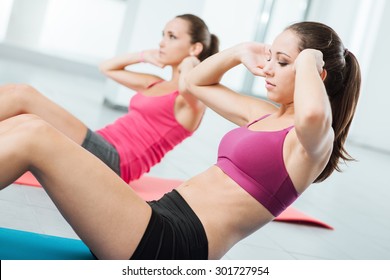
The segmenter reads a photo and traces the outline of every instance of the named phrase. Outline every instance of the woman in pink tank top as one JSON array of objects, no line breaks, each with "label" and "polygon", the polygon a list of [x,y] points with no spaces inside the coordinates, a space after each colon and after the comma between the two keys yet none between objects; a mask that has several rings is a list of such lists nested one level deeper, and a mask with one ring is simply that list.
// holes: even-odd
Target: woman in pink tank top
[{"label": "woman in pink tank top", "polygon": [[[110,259],[219,259],[238,242],[271,221],[313,183],[323,181],[339,168],[339,160],[351,160],[345,149],[344,145],[355,111],[360,91],[360,68],[355,56],[345,48],[337,33],[326,25],[315,22],[300,22],[287,27],[274,41],[271,47],[257,42],[240,44],[212,56],[193,68],[187,77],[185,85],[188,91],[224,117],[239,126],[224,136],[219,147],[217,163],[199,174],[187,180],[157,201],[146,202],[106,166],[68,138],[40,119],[25,115],[11,118],[0,123],[0,189],[5,187],[26,171],[31,171],[39,180],[78,235],[87,245],[97,258]],[[263,99],[239,94],[221,85],[220,80],[226,72],[242,63],[253,74],[264,78],[268,98],[272,103]],[[197,60],[190,57],[184,60],[181,67],[189,70]],[[152,54],[147,52],[146,59]]]},{"label": "woman in pink tank top", "polygon": [[[8,85],[0,87],[0,99],[3,105],[0,114],[0,121],[21,114],[33,114],[45,120],[76,142],[91,152],[122,177],[127,182],[138,178],[161,160],[165,154],[188,137],[198,128],[205,110],[205,106],[193,96],[179,89],[181,81],[187,72],[198,63],[218,51],[219,41],[215,35],[210,33],[206,24],[201,18],[191,14],[184,14],[175,17],[166,24],[158,49],[152,49],[120,55],[104,62],[99,67],[102,73],[111,79],[137,92],[130,102],[128,113],[100,130],[93,132],[81,121],[32,87],[27,85]],[[170,80],[165,80],[155,75],[133,71],[127,67],[139,63],[148,63],[160,68],[171,67],[172,73]],[[181,62],[188,56],[194,57],[193,65],[184,69],[180,67]]]}]

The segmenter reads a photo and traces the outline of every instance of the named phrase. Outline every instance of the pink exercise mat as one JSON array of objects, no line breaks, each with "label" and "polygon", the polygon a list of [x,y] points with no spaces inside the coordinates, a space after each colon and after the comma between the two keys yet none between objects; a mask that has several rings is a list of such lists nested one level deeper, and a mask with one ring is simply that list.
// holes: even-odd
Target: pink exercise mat
[{"label": "pink exercise mat", "polygon": [[[171,190],[179,185],[183,180],[171,179],[159,178],[147,176],[144,176],[139,179],[130,183],[130,185],[143,199],[147,201],[154,200],[158,199]],[[274,219],[274,221],[282,222],[286,222],[316,226],[322,227],[324,228],[333,230],[334,228],[327,224],[317,219],[303,213],[297,210],[292,207],[288,207],[287,209]],[[40,183],[36,179],[29,171],[15,181],[15,184],[31,186],[37,187],[41,187]]]}]

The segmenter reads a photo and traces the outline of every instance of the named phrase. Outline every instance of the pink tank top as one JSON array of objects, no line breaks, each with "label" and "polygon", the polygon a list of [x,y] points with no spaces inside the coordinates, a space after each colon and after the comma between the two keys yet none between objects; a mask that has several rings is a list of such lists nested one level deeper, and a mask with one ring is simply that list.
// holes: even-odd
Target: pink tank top
[{"label": "pink tank top", "polygon": [[237,128],[229,132],[222,138],[218,151],[218,159],[216,165],[225,173],[236,182],[268,210],[275,217],[285,210],[299,196],[287,172],[283,159],[283,145],[286,136],[293,126],[287,128],[279,131],[253,131],[249,130],[249,126],[258,121],[268,116],[267,115],[243,127]]},{"label": "pink tank top", "polygon": [[115,121],[113,124],[108,125],[104,128],[96,131],[115,147],[118,152],[120,159],[121,178],[127,182],[137,179],[142,175],[150,170],[151,167],[160,162],[163,156],[186,138],[190,136],[193,132],[186,130],[176,119],[174,113],[174,108],[176,97],[180,94],[177,90],[173,92],[162,96],[146,96],[140,93],[136,93],[131,99],[128,113]]}]

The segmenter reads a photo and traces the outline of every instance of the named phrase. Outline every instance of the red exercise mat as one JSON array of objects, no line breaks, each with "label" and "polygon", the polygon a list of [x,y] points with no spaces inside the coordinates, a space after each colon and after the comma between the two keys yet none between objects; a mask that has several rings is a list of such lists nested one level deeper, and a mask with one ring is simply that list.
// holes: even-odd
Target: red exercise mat
[{"label": "red exercise mat", "polygon": [[[161,178],[146,176],[144,176],[139,179],[130,183],[130,185],[143,199],[147,201],[154,200],[158,199],[171,190],[179,185],[183,180]],[[317,219],[307,215],[289,206],[287,209],[274,219],[274,221],[282,222],[286,222],[311,225],[322,227],[328,229],[335,229],[327,224]],[[40,187],[40,183],[36,179],[30,172],[27,172],[14,182],[17,184],[31,186]]]},{"label": "red exercise mat", "polygon": [[41,187],[40,183],[37,180],[33,175],[32,173],[28,172],[27,172],[24,174],[18,179],[13,183],[15,184],[24,185],[37,187]]}]

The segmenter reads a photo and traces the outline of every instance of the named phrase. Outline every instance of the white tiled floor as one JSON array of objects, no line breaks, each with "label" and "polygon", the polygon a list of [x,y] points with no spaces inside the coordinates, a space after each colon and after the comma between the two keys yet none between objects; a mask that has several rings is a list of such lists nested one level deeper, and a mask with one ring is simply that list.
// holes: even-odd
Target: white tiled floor
[{"label": "white tiled floor", "polygon": [[[226,254],[225,259],[352,259],[390,259],[390,206],[388,202],[390,195],[387,173],[390,169],[390,155],[376,152],[349,143],[348,150],[359,162],[350,163],[341,174],[336,173],[326,182],[312,186],[294,203],[293,207],[334,226],[334,231],[311,226],[273,222],[241,242]],[[31,84],[76,115],[93,129],[109,122],[122,113],[103,106],[104,81],[100,81],[17,62],[1,59],[0,64],[0,83],[21,82]],[[17,229],[73,238],[78,238],[59,213],[44,191],[40,188],[13,185],[0,192],[0,227]],[[168,178],[177,178],[184,179],[199,172],[215,162],[218,142],[222,135],[233,126],[209,110],[200,128],[193,137],[185,141],[166,156],[162,162],[151,170],[150,175]]]}]

